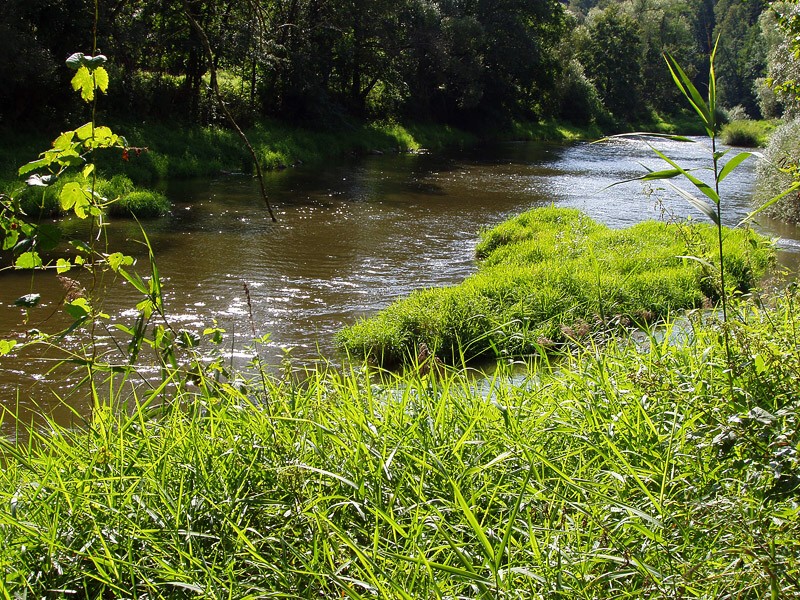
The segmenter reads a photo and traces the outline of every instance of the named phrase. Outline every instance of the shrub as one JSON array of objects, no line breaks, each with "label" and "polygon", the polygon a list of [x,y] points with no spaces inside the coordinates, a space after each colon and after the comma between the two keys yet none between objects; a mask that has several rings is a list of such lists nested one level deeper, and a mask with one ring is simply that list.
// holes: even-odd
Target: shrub
[{"label": "shrub", "polygon": [[109,180],[101,181],[97,186],[99,194],[109,200],[113,200],[118,199],[134,191],[134,185],[130,178],[125,175],[119,174],[114,176]]},{"label": "shrub", "polygon": [[746,147],[756,147],[765,145],[770,133],[775,127],[770,123],[763,121],[741,120],[737,120],[724,125],[720,133],[721,140],[726,144],[731,146]]},{"label": "shrub", "polygon": [[[792,184],[793,179],[790,173],[782,169],[795,162],[800,154],[800,120],[793,120],[779,127],[772,135],[764,153],[765,160],[760,162],[757,170],[754,203],[759,206],[788,188]],[[800,223],[800,194],[790,194],[765,210],[765,215],[791,223]]]},{"label": "shrub", "polygon": [[138,190],[126,194],[109,206],[109,214],[120,217],[133,216],[142,219],[153,218],[161,216],[169,212],[171,206],[169,200],[161,193],[150,190]]}]

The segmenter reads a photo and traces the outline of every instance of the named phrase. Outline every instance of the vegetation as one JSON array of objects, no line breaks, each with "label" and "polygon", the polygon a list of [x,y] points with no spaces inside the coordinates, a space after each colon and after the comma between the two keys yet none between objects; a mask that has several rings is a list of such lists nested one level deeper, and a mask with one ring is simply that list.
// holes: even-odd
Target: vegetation
[{"label": "vegetation", "polygon": [[725,124],[720,131],[720,138],[723,143],[730,146],[737,146],[753,148],[766,146],[770,136],[775,128],[775,123],[767,121],[739,120]]},{"label": "vegetation", "polygon": [[720,0],[620,0],[612,2],[574,0],[568,4],[554,0],[504,0],[493,4],[415,0],[256,0],[249,2],[190,0],[183,2],[99,2],[94,27],[94,0],[53,0],[44,4],[7,0],[0,9],[0,47],[10,59],[0,64],[0,124],[11,126],[33,119],[43,124],[80,110],[64,92],[59,65],[75,49],[86,45],[86,31],[96,31],[96,45],[115,63],[111,76],[123,83],[110,92],[109,117],[206,125],[223,123],[220,109],[209,89],[210,71],[203,40],[191,23],[195,20],[208,37],[220,90],[227,107],[239,122],[251,126],[269,120],[344,130],[350,120],[387,120],[445,123],[470,130],[483,125],[502,126],[513,120],[532,121],[560,118],[581,125],[597,124],[606,131],[640,121],[652,111],[662,115],[673,112],[679,96],[670,84],[662,56],[666,51],[684,65],[699,90],[707,84],[703,67],[719,37],[720,105],[741,106],[753,119],[760,115],[757,81],[779,80],[781,51],[766,52],[764,19],[775,18],[789,3],[756,1]]},{"label": "vegetation", "polygon": [[[740,303],[733,321],[735,396],[729,393],[726,359],[717,323],[696,316],[651,332],[641,344],[624,337],[600,347],[581,343],[555,366],[530,367],[523,379],[500,366],[494,376],[480,384],[463,371],[446,369],[437,375],[324,370],[304,374],[302,381],[263,374],[228,384],[170,369],[161,387],[141,390],[121,406],[108,401],[125,397],[123,379],[98,387],[91,419],[70,429],[50,422],[43,432],[16,424],[17,443],[1,441],[4,468],[0,473],[0,582],[7,595],[176,598],[196,594],[212,598],[300,597],[393,598],[452,597],[486,598],[607,597],[792,597],[798,595],[798,516],[794,498],[800,475],[796,382],[800,376],[797,300],[793,287],[771,307]],[[180,386],[190,376],[199,386]]]},{"label": "vegetation", "polygon": [[156,191],[144,190],[137,190],[126,194],[120,197],[118,201],[110,205],[108,213],[112,216],[133,216],[141,219],[152,218],[164,215],[169,211],[171,205],[166,196]]},{"label": "vegetation", "polygon": [[[110,278],[125,281],[138,296],[134,321],[113,359],[98,350],[95,334],[109,319],[83,290],[69,288],[62,307],[73,323],[55,335],[32,329],[24,339],[0,339],[0,356],[39,344],[85,374],[79,383],[94,407],[68,427],[49,421],[41,429],[4,410],[0,422],[14,439],[0,438],[0,581],[2,597],[258,598],[263,597],[421,598],[790,597],[800,595],[798,493],[800,478],[797,383],[800,373],[796,284],[766,299],[728,295],[735,288],[748,292],[770,260],[771,248],[751,231],[723,229],[720,183],[748,154],[728,158],[712,149],[714,185],[705,184],[657,151],[672,168],[642,176],[648,181],[685,176],[707,200],[682,192],[714,225],[646,223],[624,231],[611,231],[578,212],[549,208],[534,210],[485,233],[478,248],[481,270],[458,288],[421,292],[385,311],[383,358],[411,360],[404,374],[352,366],[298,372],[288,360],[278,374],[262,364],[256,339],[249,370],[232,372],[223,349],[225,331],[213,326],[198,332],[174,328],[165,309],[163,282],[150,248],[147,277],[132,271],[133,259],[102,245],[105,210],[135,195],[132,174],[99,179],[94,157],[103,150],[111,162],[141,150],[96,121],[98,94],[107,92],[109,77],[95,39],[91,55],[71,54],[72,85],[92,111],[89,123],[61,133],[48,150],[19,170],[29,189],[0,195],[2,249],[17,270],[87,270],[93,294]],[[146,79],[142,64],[151,62],[157,77],[185,77],[190,105],[198,110],[204,72],[200,50],[177,35],[185,17],[202,20],[221,49],[220,64],[251,68],[250,111],[261,93],[283,109],[307,92],[328,92],[327,115],[339,107],[357,112],[399,98],[395,106],[456,108],[458,117],[532,109],[526,93],[549,91],[510,51],[526,48],[525,59],[540,69],[555,57],[545,51],[563,23],[560,2],[504,2],[502,12],[476,6],[401,3],[431,34],[414,51],[438,41],[442,54],[408,60],[385,32],[420,35],[390,3],[293,2],[290,6],[188,1],[180,4],[120,3],[102,7],[111,42],[130,41],[143,24],[170,53],[150,53],[136,45],[126,48],[124,68]],[[69,40],[70,20],[33,4],[14,0],[0,9],[0,29],[35,61],[5,61],[1,67],[33,76],[46,89],[48,54],[25,26],[53,16]],[[70,256],[44,263],[60,242],[53,227],[22,212],[19,195],[39,190],[68,212],[89,223],[89,241],[73,240]],[[505,360],[488,379],[476,381],[462,362],[483,352],[505,357],[555,346],[564,351],[552,366],[544,353],[518,377]],[[667,63],[714,144],[719,124],[712,52],[707,103],[674,58]],[[752,21],[752,4],[700,2],[698,20],[731,28]],[[596,26],[621,26],[631,36],[638,31],[624,4],[595,10]],[[410,69],[429,98],[407,95],[386,74]],[[609,106],[614,95],[575,68],[573,84]],[[724,318],[698,310],[670,321],[670,311],[720,297]],[[600,336],[592,329],[630,320],[642,324],[640,335]],[[461,368],[444,366],[426,347],[449,354]],[[39,302],[32,292],[16,301],[22,310]],[[265,76],[259,58],[273,59],[274,75]],[[155,362],[159,376],[149,378],[143,355]],[[747,43],[726,59],[749,57]],[[733,77],[724,86],[729,96],[739,89]],[[447,66],[445,84],[432,66]],[[10,90],[28,85],[12,78]],[[595,2],[574,0],[579,10]],[[354,327],[343,338],[352,345]]]},{"label": "vegetation", "polygon": [[756,191],[755,197],[757,202],[761,203],[766,201],[777,192],[790,192],[787,196],[772,205],[765,211],[768,216],[792,223],[800,223],[800,199],[796,191],[796,183],[798,179],[798,174],[796,164],[797,158],[800,153],[800,122],[796,119],[781,125],[771,137],[764,154],[766,159],[759,164],[757,172]]},{"label": "vegetation", "polygon": [[[349,327],[340,334],[340,344],[353,356],[366,356],[390,365],[413,359],[421,342],[446,359],[471,359],[485,354],[497,357],[525,355],[596,335],[614,324],[642,324],[667,316],[673,311],[707,305],[719,297],[715,273],[699,261],[686,259],[691,254],[717,263],[715,228],[707,226],[646,222],[624,230],[611,230],[573,209],[543,208],[529,211],[483,234],[476,253],[481,261],[479,271],[456,287],[421,290],[383,310],[380,314]],[[764,272],[772,254],[764,239],[747,230],[725,231],[725,261],[732,279],[731,286],[747,292]],[[759,247],[759,251],[751,252],[751,245]]]}]

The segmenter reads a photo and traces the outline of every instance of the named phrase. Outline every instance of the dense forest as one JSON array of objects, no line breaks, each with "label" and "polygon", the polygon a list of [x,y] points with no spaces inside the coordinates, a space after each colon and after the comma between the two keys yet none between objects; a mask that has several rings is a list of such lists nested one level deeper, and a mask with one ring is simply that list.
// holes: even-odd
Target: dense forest
[{"label": "dense forest", "polygon": [[786,107],[766,82],[781,76],[782,38],[774,26],[777,4],[759,0],[422,0],[101,0],[95,25],[95,3],[89,0],[5,0],[0,7],[0,51],[6,58],[0,64],[0,126],[16,125],[25,120],[62,119],[79,108],[69,93],[63,61],[74,51],[91,52],[93,44],[109,58],[114,84],[106,110],[134,119],[177,119],[204,125],[221,119],[209,90],[209,63],[199,36],[190,24],[189,16],[200,24],[208,36],[228,107],[246,124],[267,117],[295,123],[340,123],[352,118],[389,118],[447,123],[466,127],[515,119],[562,119],[578,124],[598,123],[605,128],[671,113],[679,104],[662,55],[671,52],[701,87],[715,39],[720,38],[717,59],[720,104],[750,117],[779,116]]}]

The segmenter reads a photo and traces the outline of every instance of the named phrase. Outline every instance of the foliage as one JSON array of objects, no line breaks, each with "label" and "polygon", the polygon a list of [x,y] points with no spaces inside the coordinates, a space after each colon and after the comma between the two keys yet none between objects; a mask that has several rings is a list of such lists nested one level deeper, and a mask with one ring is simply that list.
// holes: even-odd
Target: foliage
[{"label": "foliage", "polygon": [[[772,135],[764,152],[765,160],[759,163],[756,174],[756,181],[755,202],[760,205],[768,201],[777,194],[781,194],[792,189],[796,185],[798,174],[796,166],[797,158],[800,154],[800,121],[795,119],[787,122],[780,126]],[[792,223],[800,223],[800,198],[797,193],[791,193],[779,201],[770,206],[765,212],[768,216]]]},{"label": "foliage", "polygon": [[[573,209],[539,208],[520,215],[483,234],[476,251],[481,262],[479,272],[455,287],[417,291],[375,316],[345,329],[339,335],[340,343],[350,354],[367,356],[389,365],[413,359],[421,342],[449,360],[472,359],[480,355],[513,356],[554,349],[574,340],[594,336],[617,324],[642,323],[665,317],[675,310],[699,307],[719,296],[716,274],[707,261],[718,262],[715,227],[648,222],[623,230],[611,230]],[[729,285],[744,292],[751,288],[764,271],[772,255],[764,239],[746,230],[725,231],[726,261],[731,277]],[[704,262],[686,259],[686,254],[702,255]]]},{"label": "foliage", "polygon": [[141,219],[145,219],[158,217],[168,213],[170,209],[171,205],[165,195],[155,191],[149,190],[136,190],[122,195],[119,200],[113,203],[109,207],[109,214],[112,216],[132,216]]},{"label": "foliage", "polygon": [[[98,4],[97,43],[115,61],[108,74],[117,81],[107,111],[120,118],[218,126],[224,120],[209,90],[209,71],[200,37],[186,19],[190,13],[208,37],[226,106],[240,123],[252,126],[271,117],[297,125],[344,124],[350,119],[434,121],[469,128],[558,116],[584,125],[594,100],[579,74],[578,65],[621,125],[642,119],[651,109],[663,115],[672,111],[678,96],[666,79],[661,53],[674,55],[701,90],[706,83],[702,67],[717,35],[722,35],[720,59],[722,102],[727,105],[744,104],[753,117],[758,109],[752,87],[755,79],[765,76],[758,21],[766,3],[731,0],[621,0],[617,2],[573,1],[568,10],[557,0],[504,0],[492,3],[439,0],[256,0],[248,2],[198,0],[170,3],[145,0],[136,3],[106,2]],[[76,111],[73,101],[62,94],[57,65],[91,28],[92,4],[87,0],[52,0],[34,6],[20,0],[8,0],[0,11],[0,46],[21,59],[0,63],[4,89],[0,91],[0,121],[11,125],[33,117],[43,123]]]},{"label": "foliage", "polygon": [[720,134],[720,138],[723,143],[730,146],[755,147],[765,146],[775,128],[774,122],[767,121],[739,120],[725,124],[721,129]]},{"label": "foliage", "polygon": [[617,5],[611,5],[605,10],[591,14],[587,32],[588,42],[582,59],[585,65],[587,75],[594,84],[605,108],[620,120],[628,119],[641,111],[643,104],[641,94],[642,87],[641,44],[641,29],[633,19],[621,11]]},{"label": "foliage", "polygon": [[766,77],[759,82],[759,97],[762,108],[771,111],[770,116],[779,117],[784,114],[788,117],[796,117],[800,112],[800,63],[798,56],[797,34],[800,27],[800,9],[796,2],[772,2],[769,10],[764,12],[761,17],[762,32],[767,43],[767,68]]},{"label": "foliage", "polygon": [[761,0],[750,2],[741,2],[737,0],[718,0],[714,7],[716,22],[713,38],[719,40],[716,63],[719,80],[719,105],[730,107],[741,105],[747,109],[749,116],[754,118],[759,116],[754,84],[757,79],[764,76],[766,57],[758,20],[767,3]]},{"label": "foliage", "polygon": [[[0,581],[9,595],[44,597],[55,590],[73,590],[82,596],[250,598],[267,597],[421,598],[426,597],[536,598],[793,597],[799,594],[797,487],[800,475],[796,385],[800,370],[796,333],[800,320],[793,291],[770,309],[742,303],[732,326],[737,396],[727,395],[725,354],[717,326],[698,316],[648,333],[640,343],[623,337],[600,348],[584,343],[557,365],[530,365],[518,376],[501,367],[483,383],[450,368],[431,375],[324,369],[301,374],[303,380],[266,374],[228,384],[209,374],[194,378],[198,386],[139,389],[126,402],[119,391],[131,378],[95,386],[95,409],[84,425],[66,428],[50,421],[43,431],[15,423],[18,444],[0,441],[4,469],[0,473]],[[179,383],[191,373],[171,369],[163,381]]]},{"label": "foliage", "polygon": [[595,123],[607,125],[611,122],[611,118],[602,102],[595,86],[585,74],[583,68],[579,62],[573,59],[568,64],[565,70],[564,76],[560,79],[555,92],[560,117],[578,125],[586,126]]}]

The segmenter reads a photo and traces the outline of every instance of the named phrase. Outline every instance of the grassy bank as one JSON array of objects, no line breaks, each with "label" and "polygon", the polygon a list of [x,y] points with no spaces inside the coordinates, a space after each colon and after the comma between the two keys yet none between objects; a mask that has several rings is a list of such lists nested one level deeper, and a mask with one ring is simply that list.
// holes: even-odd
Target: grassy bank
[{"label": "grassy bank", "polygon": [[[434,151],[477,143],[480,139],[477,135],[445,125],[425,124],[401,124],[392,122],[362,123],[353,122],[334,129],[297,127],[275,122],[262,122],[246,132],[264,169],[279,169],[298,164],[317,164],[329,159],[356,154]],[[100,160],[101,171],[106,177],[124,173],[138,185],[151,184],[157,180],[210,176],[229,171],[253,172],[252,159],[236,133],[225,127],[177,126],[173,124],[156,123],[138,124],[121,122],[113,124],[114,131],[122,132],[131,146],[147,149],[140,153],[129,153],[128,160],[123,160],[118,152],[109,154]],[[578,128],[562,123],[516,123],[507,130],[486,132],[486,137],[493,139],[556,140],[593,139],[600,136],[600,131]],[[17,167],[36,157],[41,150],[49,146],[50,140],[35,131],[25,134],[9,132],[0,148],[0,172],[5,181],[13,180]]]},{"label": "grassy bank", "polygon": [[[734,362],[728,364],[716,324],[693,319],[673,335],[654,335],[638,346],[623,337],[601,348],[580,344],[555,369],[543,364],[514,379],[502,368],[480,385],[460,370],[447,369],[437,377],[369,371],[318,371],[303,380],[263,376],[229,385],[207,378],[176,393],[163,386],[140,395],[126,407],[108,406],[122,384],[98,386],[93,418],[72,429],[52,424],[43,432],[18,429],[21,444],[0,442],[0,587],[3,597],[294,598],[735,598],[794,597],[800,594],[800,526],[795,491],[800,478],[797,383],[800,379],[797,298],[788,293],[770,309],[739,303],[731,327]],[[184,380],[187,375],[172,371],[165,381]],[[679,347],[659,340],[683,338]]]},{"label": "grassy bank", "polygon": [[[547,350],[601,332],[616,324],[645,323],[666,316],[672,311],[713,305],[718,296],[716,272],[707,264],[718,264],[718,253],[714,251],[716,230],[708,225],[646,222],[624,230],[612,230],[573,209],[538,208],[512,219],[483,234],[476,251],[480,262],[478,272],[457,286],[417,291],[376,315],[347,328],[339,336],[340,345],[353,356],[365,356],[387,365],[401,363],[416,355],[420,342],[447,360],[471,359],[480,356],[517,356]],[[730,230],[725,233],[725,261],[729,285],[745,292],[756,283],[773,256],[766,240],[747,230]]]}]

